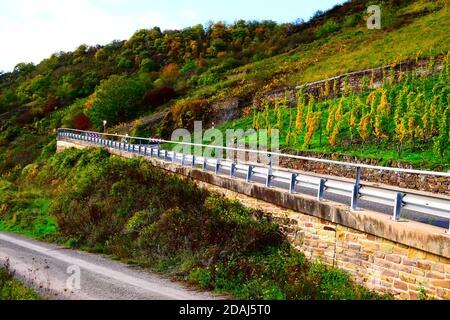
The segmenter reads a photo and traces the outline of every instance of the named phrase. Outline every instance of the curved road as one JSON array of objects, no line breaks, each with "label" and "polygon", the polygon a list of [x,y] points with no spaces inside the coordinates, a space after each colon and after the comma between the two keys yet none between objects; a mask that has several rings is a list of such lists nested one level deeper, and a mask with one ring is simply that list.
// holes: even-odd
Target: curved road
[{"label": "curved road", "polygon": [[161,276],[92,254],[60,247],[54,245],[31,240],[21,236],[0,232],[0,267],[8,260],[15,276],[29,286],[34,288],[44,297],[55,300],[200,300],[223,299],[210,293],[198,292],[171,281]]}]

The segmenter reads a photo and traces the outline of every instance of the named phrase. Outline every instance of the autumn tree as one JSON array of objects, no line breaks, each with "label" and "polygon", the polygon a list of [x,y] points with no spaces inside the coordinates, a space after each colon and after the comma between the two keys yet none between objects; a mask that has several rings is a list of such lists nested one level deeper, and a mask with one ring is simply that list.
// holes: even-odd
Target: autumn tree
[{"label": "autumn tree", "polygon": [[441,157],[442,158],[444,158],[448,151],[449,145],[450,136],[449,135],[449,117],[450,107],[448,107],[446,111],[446,112],[443,113],[442,118],[439,129],[439,134],[434,140],[433,151],[434,149],[435,154]]},{"label": "autumn tree", "polygon": [[303,133],[303,129],[304,125],[303,121],[304,103],[304,98],[303,94],[299,94],[298,98],[297,107],[296,120],[295,124],[297,136]]}]

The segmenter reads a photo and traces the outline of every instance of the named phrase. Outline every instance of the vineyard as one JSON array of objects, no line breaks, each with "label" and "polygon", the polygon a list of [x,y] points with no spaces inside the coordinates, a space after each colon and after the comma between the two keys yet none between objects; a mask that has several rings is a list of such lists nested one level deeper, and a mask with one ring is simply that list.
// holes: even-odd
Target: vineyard
[{"label": "vineyard", "polygon": [[383,84],[375,89],[368,89],[374,87],[373,77],[365,77],[359,93],[353,93],[346,80],[341,91],[335,82],[325,82],[320,91],[319,97],[315,97],[300,90],[298,94],[298,103],[296,108],[290,108],[286,99],[276,99],[266,102],[263,106],[254,108],[252,116],[224,125],[222,129],[236,128],[280,130],[280,147],[304,151],[335,153],[381,159],[385,161],[394,160],[416,164],[422,167],[445,169],[450,167],[449,138],[449,96],[450,92],[449,81],[449,63],[450,53],[444,60],[443,67],[437,70],[433,57],[430,60],[426,77],[421,77],[415,72],[396,77],[392,69],[384,78]]}]

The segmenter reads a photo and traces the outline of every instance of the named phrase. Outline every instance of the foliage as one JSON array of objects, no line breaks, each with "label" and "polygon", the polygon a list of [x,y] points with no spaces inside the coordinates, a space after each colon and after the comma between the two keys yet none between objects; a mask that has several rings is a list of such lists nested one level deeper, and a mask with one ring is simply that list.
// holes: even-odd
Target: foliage
[{"label": "foliage", "polygon": [[329,19],[331,20],[327,20],[316,32],[316,35],[319,37],[327,36],[339,30],[341,26],[333,19]]},{"label": "foliage", "polygon": [[89,119],[84,113],[79,113],[74,116],[72,120],[73,124],[73,128],[79,130],[85,130],[89,129],[90,126]]},{"label": "foliage", "polygon": [[156,108],[165,104],[169,102],[176,97],[176,93],[174,89],[170,87],[160,87],[162,88],[157,88],[149,90],[144,97],[144,103],[153,107]]},{"label": "foliage", "polygon": [[209,108],[208,101],[204,99],[193,99],[191,100],[182,100],[176,103],[172,109],[171,112],[172,117],[178,128],[189,128],[193,127],[194,121],[206,121],[210,112]]},{"label": "foliage", "polygon": [[120,122],[130,120],[141,112],[142,108],[142,98],[147,89],[146,84],[139,80],[134,78],[128,78],[124,76],[118,76],[114,75],[107,80],[103,81],[97,91],[91,108],[87,111],[90,119],[95,128],[102,129],[104,119],[111,125],[117,124]]}]

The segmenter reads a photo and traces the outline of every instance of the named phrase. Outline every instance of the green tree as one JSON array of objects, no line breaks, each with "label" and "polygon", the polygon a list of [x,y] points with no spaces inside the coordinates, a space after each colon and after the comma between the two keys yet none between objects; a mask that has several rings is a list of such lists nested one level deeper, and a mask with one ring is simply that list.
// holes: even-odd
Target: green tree
[{"label": "green tree", "polygon": [[439,130],[439,135],[434,140],[434,144],[433,149],[436,155],[440,156],[443,159],[448,151],[449,145],[449,118],[448,116],[450,108],[447,108],[446,112],[444,112],[441,122]]},{"label": "green tree", "polygon": [[103,125],[103,120],[107,120],[109,124],[117,124],[122,121],[126,121],[131,119],[140,113],[142,108],[141,101],[142,98],[148,88],[143,82],[137,79],[114,75],[107,80],[103,81],[96,91],[95,99],[93,102],[92,106],[88,111],[88,115],[92,123],[97,129],[101,129]]}]

